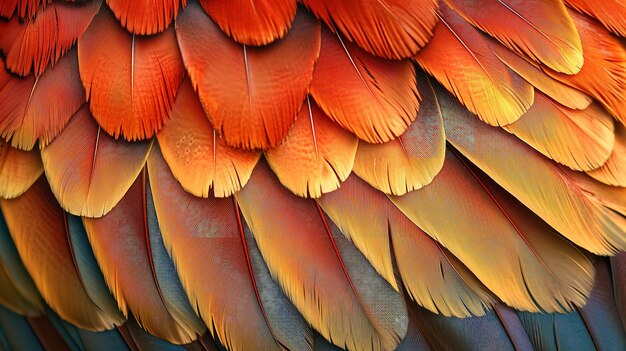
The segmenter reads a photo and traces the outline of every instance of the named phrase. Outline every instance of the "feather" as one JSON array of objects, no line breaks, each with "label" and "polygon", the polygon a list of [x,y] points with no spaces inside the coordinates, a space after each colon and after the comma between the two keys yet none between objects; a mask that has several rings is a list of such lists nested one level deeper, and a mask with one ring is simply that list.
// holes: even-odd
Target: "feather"
[{"label": "feather", "polygon": [[37,151],[25,151],[13,148],[3,140],[0,140],[0,197],[7,199],[18,197],[30,188],[41,175],[43,172],[43,167],[41,159]]},{"label": "feather", "polygon": [[612,277],[614,288],[616,305],[618,314],[622,321],[625,331],[626,329],[626,253],[622,253],[610,258]]},{"label": "feather", "polygon": [[93,351],[106,351],[117,350],[121,351],[130,350],[125,341],[117,329],[115,329],[102,332],[94,332],[82,329],[78,330],[81,340],[82,340],[86,350]]},{"label": "feather", "polygon": [[15,285],[13,284],[6,268],[0,262],[0,285],[2,288],[0,291],[0,304],[15,313],[26,316],[37,316],[42,312],[36,307],[31,305],[20,293]]},{"label": "feather", "polygon": [[602,166],[597,169],[587,172],[588,175],[599,181],[609,185],[615,186],[626,187],[626,125],[618,123],[615,124],[615,144],[609,158]]},{"label": "feather", "polygon": [[177,93],[185,74],[180,52],[177,46],[173,27],[155,36],[139,36],[126,32],[118,23],[111,12],[105,6],[100,11],[79,41],[78,48],[80,75],[90,103],[90,109],[95,118],[105,131],[117,138],[121,135],[128,140],[139,140],[152,137],[168,120]]},{"label": "feather", "polygon": [[[232,199],[198,198],[185,192],[174,179],[156,146],[151,154],[148,164],[156,210],[165,243],[180,273],[181,280],[190,300],[211,330],[212,334],[218,337],[222,343],[232,350],[246,350],[256,348],[267,350],[278,350],[282,346],[291,350],[309,350],[311,342],[308,328],[293,306],[277,306],[271,311],[261,298],[269,285],[274,285],[268,273],[254,270],[252,247],[246,242],[239,214]],[[290,333],[275,329],[276,312],[290,323]],[[286,300],[277,289],[273,287],[272,301]],[[266,278],[258,279],[263,272]]]},{"label": "feather", "polygon": [[469,22],[492,36],[511,49],[519,53],[524,54],[536,61],[542,63],[556,71],[571,74],[578,73],[583,65],[583,50],[576,28],[561,0],[542,1],[538,0],[525,1],[515,0],[482,0],[478,1],[464,0],[446,0],[447,4]]},{"label": "feather", "polygon": [[536,93],[534,105],[520,119],[504,128],[546,156],[574,170],[588,171],[599,168],[609,159],[615,144],[614,120],[599,104],[595,103],[583,110],[573,110],[561,105],[541,93]]},{"label": "feather", "polygon": [[[162,32],[167,29],[170,24],[178,15],[180,0],[168,0],[164,1],[146,0],[106,0],[108,6],[120,22],[122,26],[132,33],[142,35],[150,35]],[[186,0],[182,0],[183,6],[186,4]]]},{"label": "feather", "polygon": [[500,321],[516,350],[533,350],[532,343],[516,311],[503,305],[495,305],[494,312]]},{"label": "feather", "polygon": [[590,96],[553,78],[542,70],[538,64],[532,63],[526,58],[522,57],[496,42],[492,40],[489,43],[491,49],[501,61],[505,63],[508,67],[550,98],[571,109],[584,109],[588,107],[593,100]]},{"label": "feather", "polygon": [[242,44],[249,45],[266,45],[277,39],[283,38],[287,33],[296,14],[297,5],[295,0],[275,0],[271,1],[267,0],[241,0],[225,2],[208,0],[200,0],[200,4],[222,30],[236,41]]},{"label": "feather", "polygon": [[560,233],[576,244],[596,254],[610,254],[626,248],[626,202],[626,188],[613,188],[599,183],[584,175],[559,166],[503,130],[490,127],[478,121],[447,94],[441,93],[439,97],[441,103],[448,141],[474,164],[485,172],[506,190]]},{"label": "feather", "polygon": [[463,19],[446,5],[442,3],[441,7],[440,24],[436,27],[434,37],[424,49],[417,54],[414,58],[423,68],[451,92],[471,111],[477,114],[480,119],[492,125],[504,125],[514,122],[532,106],[534,96],[533,87],[502,63],[490,48],[487,38]]},{"label": "feather", "polygon": [[589,17],[570,10],[569,12],[575,23],[583,45],[584,64],[580,72],[574,75],[561,74],[543,66],[544,71],[555,78],[594,97],[613,115],[626,125],[626,87],[623,83],[626,79],[626,50],[617,38],[611,35],[606,29]]},{"label": "feather", "polygon": [[578,311],[573,311],[566,314],[552,313],[554,314],[536,313],[518,312],[518,316],[532,343],[534,349],[539,350],[551,351],[566,350],[596,350],[594,343]]},{"label": "feather", "polygon": [[[213,125],[223,137],[228,145],[246,149],[275,147],[281,143],[295,119],[306,96],[307,90],[312,78],[313,66],[319,54],[320,40],[320,24],[304,11],[299,11],[287,36],[283,39],[264,47],[250,47],[235,43],[223,33],[208,17],[196,3],[190,1],[186,9],[176,21],[176,31],[184,62],[194,87],[199,93],[200,99]],[[211,50],[206,50],[207,45],[212,46]]]},{"label": "feather", "polygon": [[424,97],[420,110],[416,118],[405,132],[396,139],[383,144],[371,144],[364,142],[359,143],[354,166],[354,172],[374,187],[388,194],[402,195],[408,192],[421,188],[430,183],[442,167],[445,153],[445,136],[441,114],[433,89],[425,74],[421,71],[417,76],[417,84]]},{"label": "feather", "polygon": [[[247,186],[235,195],[244,217],[251,230],[270,271],[290,299],[307,321],[328,340],[335,344],[355,350],[387,350],[394,349],[406,332],[407,319],[405,307],[401,297],[389,284],[380,277],[367,261],[323,214],[313,201],[294,196],[280,185],[265,162],[259,162]],[[257,206],[263,200],[264,206]]]},{"label": "feather", "polygon": [[61,1],[54,2],[38,12],[37,16],[22,22],[16,15],[9,22],[0,22],[0,48],[4,53],[6,67],[11,71],[22,76],[26,76],[33,72],[36,76],[42,75],[48,66],[56,64],[63,55],[75,44],[77,40],[84,32],[100,9],[102,0],[93,0],[78,4]]},{"label": "feather", "polygon": [[284,186],[299,196],[317,198],[323,194],[336,190],[352,171],[358,143],[357,138],[330,120],[318,106],[307,97],[307,103],[301,110],[285,141],[278,147],[266,151],[265,156],[270,166]]},{"label": "feather", "polygon": [[[69,332],[77,330],[77,328],[67,322],[61,320],[54,312],[47,308],[46,315],[33,318],[28,318],[28,322],[40,343],[42,344],[45,350],[62,350],[81,351],[82,344],[79,340],[71,338]],[[78,337],[77,331],[73,336]]]},{"label": "feather", "polygon": [[14,76],[0,67],[0,101],[4,101],[0,106],[0,134],[15,147],[26,150],[31,150],[39,140],[41,146],[45,146],[59,134],[73,115],[77,112],[84,103],[84,91],[80,83],[78,71],[78,63],[75,50],[72,50],[53,67],[37,77],[32,76],[23,78]]},{"label": "feather", "polygon": [[[122,323],[123,319],[120,313],[102,309],[96,302],[90,299],[78,269],[70,242],[65,214],[57,203],[43,177],[23,195],[13,200],[2,200],[0,204],[9,230],[24,264],[47,303],[63,318],[80,327],[95,330],[106,330]],[[37,212],[38,216],[34,217],[29,214]]]},{"label": "feather", "polygon": [[415,69],[409,60],[397,61],[389,61],[369,54],[355,45],[342,38],[340,34],[334,34],[325,28],[322,32],[322,41],[319,60],[316,64],[311,85],[311,94],[321,108],[333,120],[362,139],[374,143],[387,142],[402,134],[415,118],[419,107],[419,93],[416,86]]},{"label": "feather", "polygon": [[594,286],[589,299],[586,305],[580,309],[580,313],[597,349],[600,350],[617,350],[626,345],[626,331],[623,325],[617,308],[609,263],[608,258],[598,258],[595,265],[596,271],[596,277]]},{"label": "feather", "polygon": [[73,117],[64,130],[50,145],[42,149],[41,154],[46,175],[54,193],[62,207],[72,214],[90,217],[99,217],[110,211],[120,200],[133,183],[145,163],[152,143],[147,141],[132,143],[128,143],[122,140],[115,140],[103,132],[91,117],[87,107],[83,106],[79,112]]},{"label": "feather", "polygon": [[400,197],[392,196],[392,201],[417,225],[445,247],[465,265],[492,291],[504,302],[513,308],[531,311],[558,311],[569,310],[576,304],[582,304],[592,285],[593,269],[589,257],[563,238],[545,223],[491,181],[468,166],[463,160],[449,150],[442,171],[429,186]]},{"label": "feather", "polygon": [[148,333],[139,326],[136,321],[130,320],[126,325],[133,340],[137,345],[140,351],[185,351],[185,349],[182,345],[178,345],[170,343],[166,341]]},{"label": "feather", "polygon": [[590,15],[596,19],[612,32],[622,37],[626,36],[626,5],[621,1],[608,1],[580,0],[563,0],[567,5],[583,13]]},{"label": "feather", "polygon": [[[127,315],[130,310],[141,326],[151,333],[161,338],[177,344],[182,344],[191,342],[204,332],[205,328],[191,311],[191,306],[188,307],[189,312],[177,310],[169,297],[167,289],[159,275],[166,266],[158,262],[159,247],[153,240],[154,236],[160,236],[159,229],[154,217],[153,209],[149,209],[147,192],[144,176],[140,175],[125,196],[113,210],[102,218],[83,218],[90,241],[109,287],[115,296],[121,310]],[[159,254],[168,256],[164,251]]]},{"label": "feather", "polygon": [[157,136],[162,153],[173,173],[185,190],[196,196],[208,197],[211,190],[216,197],[226,197],[241,189],[247,182],[260,156],[260,152],[254,151],[244,151],[228,147],[222,139],[217,136],[215,130],[206,116],[189,80],[185,79],[178,94],[172,113],[172,120],[160,130]]},{"label": "feather", "polygon": [[396,276],[392,262],[392,249],[398,271],[409,296],[419,304],[434,312],[448,316],[452,315],[466,317],[472,315],[484,314],[486,308],[494,302],[489,291],[454,257],[441,247],[416,226],[381,193],[372,188],[358,178],[352,175],[344,184],[341,189],[325,195],[318,200],[323,209],[344,234],[368,259],[379,274],[383,277],[397,290]]},{"label": "feather", "polygon": [[15,350],[44,351],[44,349],[33,330],[29,324],[27,319],[0,306],[0,330],[3,334],[1,339],[0,346],[4,346],[6,351]]},{"label": "feather", "polygon": [[45,4],[44,0],[6,0],[0,3],[0,16],[7,18],[11,18],[14,14],[18,16],[22,19],[30,18],[34,16],[42,3]]},{"label": "feather", "polygon": [[340,30],[348,40],[355,43],[372,54],[389,59],[400,59],[410,57],[419,51],[429,40],[433,35],[433,29],[437,22],[437,1],[429,0],[419,0],[407,2],[400,0],[380,0],[376,1],[366,0],[351,1],[347,0],[303,0],[302,2],[319,18],[335,31]]}]

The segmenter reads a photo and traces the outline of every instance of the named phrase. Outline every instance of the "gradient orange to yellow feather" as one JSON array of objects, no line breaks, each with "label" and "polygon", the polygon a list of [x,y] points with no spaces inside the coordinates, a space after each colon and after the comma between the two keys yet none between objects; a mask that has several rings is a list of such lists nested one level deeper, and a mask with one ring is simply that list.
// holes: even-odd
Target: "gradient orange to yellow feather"
[{"label": "gradient orange to yellow feather", "polygon": [[[372,350],[545,348],[571,337],[573,346],[612,349],[626,348],[626,222],[626,40],[626,7],[618,1],[566,0],[274,0],[5,0],[0,9],[0,305],[28,319],[34,333],[53,348],[69,341],[48,333],[56,315],[84,331],[106,332],[127,348],[137,350],[183,345],[189,349],[268,350]],[[9,314],[0,310],[0,331]]]}]

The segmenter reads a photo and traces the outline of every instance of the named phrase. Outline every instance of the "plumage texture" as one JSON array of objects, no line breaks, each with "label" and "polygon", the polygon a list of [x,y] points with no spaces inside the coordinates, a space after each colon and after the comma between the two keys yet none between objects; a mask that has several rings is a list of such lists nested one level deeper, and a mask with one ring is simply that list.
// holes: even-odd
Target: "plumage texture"
[{"label": "plumage texture", "polygon": [[[0,204],[12,237],[22,260],[40,292],[48,304],[65,319],[79,326],[96,330],[106,330],[122,323],[124,318],[118,313],[111,314],[103,310],[90,298],[85,290],[84,284],[76,267],[67,232],[65,213],[59,206],[44,179],[40,178],[38,182],[22,196],[13,200],[2,200]],[[36,221],[29,214],[35,211],[39,213]],[[54,288],[59,285],[65,287],[61,289]]]},{"label": "plumage texture", "polygon": [[227,197],[240,190],[247,182],[260,156],[260,151],[243,151],[230,147],[220,138],[205,114],[198,97],[188,79],[182,84],[172,111],[172,120],[156,135],[164,157],[176,178],[187,191],[196,196],[209,197],[211,192],[216,197]]},{"label": "plumage texture", "polygon": [[17,77],[0,68],[0,99],[6,99],[11,102],[0,107],[0,134],[15,147],[26,150],[32,150],[39,140],[41,147],[45,146],[59,134],[73,115],[77,112],[84,103],[84,91],[80,83],[78,71],[77,53],[73,50],[54,66],[39,76]]},{"label": "plumage texture", "polygon": [[626,5],[620,1],[604,2],[606,1],[580,0],[564,0],[565,3],[571,7],[579,11],[587,14],[593,17],[603,24],[610,31],[620,36],[626,36]]},{"label": "plumage texture", "polygon": [[95,122],[92,118],[87,107],[83,106],[53,143],[44,148],[41,153],[44,168],[51,188],[57,199],[64,209],[75,215],[91,217],[99,217],[109,212],[120,200],[134,181],[141,170],[147,158],[152,143],[147,141],[132,143],[128,143],[122,140],[115,140],[104,132]]},{"label": "plumage texture", "polygon": [[120,26],[109,9],[103,7],[79,41],[78,48],[80,74],[89,102],[89,106],[94,117],[105,131],[117,138],[121,135],[127,140],[140,140],[152,137],[168,120],[179,87],[185,74],[181,56],[177,46],[173,27],[155,36],[145,37],[129,33]]},{"label": "plumage texture", "polygon": [[559,0],[550,0],[546,1],[538,0],[523,1],[515,0],[482,0],[478,1],[464,0],[446,0],[447,4],[469,22],[492,36],[511,49],[526,55],[556,71],[571,74],[578,73],[583,65],[583,52],[581,42],[573,22],[569,16],[563,3]]},{"label": "plumage texture", "polygon": [[493,52],[484,36],[446,5],[442,2],[441,7],[440,23],[435,29],[435,33],[428,45],[413,58],[427,72],[436,78],[447,90],[451,92],[471,111],[477,114],[480,119],[492,125],[504,125],[512,123],[528,110],[533,102],[534,94],[533,87],[506,66]]},{"label": "plumage texture", "polygon": [[[480,168],[520,201],[558,231],[576,244],[594,253],[603,254],[610,254],[626,248],[626,220],[624,213],[626,209],[624,192],[626,188],[613,188],[599,183],[585,175],[576,173],[555,164],[505,131],[490,127],[476,120],[448,96],[442,106],[446,107],[443,113],[448,141],[472,162]],[[540,178],[541,182],[533,181]]]},{"label": "plumage texture", "polygon": [[84,3],[76,4],[60,1],[54,2],[38,12],[36,17],[28,19],[23,22],[16,15],[8,22],[0,21],[0,48],[3,52],[7,68],[18,75],[25,76],[33,73],[37,76],[41,75],[49,65],[54,65],[73,46],[89,25],[101,6],[103,0],[89,0]]},{"label": "plumage texture", "polygon": [[200,4],[222,30],[236,41],[242,44],[249,45],[265,45],[283,37],[286,35],[296,14],[297,5],[295,0],[255,0],[251,1],[247,0],[241,0],[226,2],[207,0],[199,0]]},{"label": "plumage texture", "polygon": [[[614,120],[599,104],[594,103],[583,110],[573,110],[566,107],[540,93],[536,93],[534,105],[517,121],[503,128],[512,133],[546,156],[574,170],[587,171],[599,168],[607,162],[614,148],[615,143]],[[580,140],[585,140],[584,144]]]},{"label": "plumage texture", "polygon": [[356,137],[332,122],[309,97],[301,110],[285,141],[279,147],[265,151],[265,156],[270,166],[284,186],[299,196],[317,198],[323,194],[336,190],[351,173],[357,149],[358,141]]},{"label": "plumage texture", "polygon": [[606,184],[615,186],[626,187],[626,125],[618,123],[615,124],[615,144],[608,160],[600,167],[586,173],[595,179]]},{"label": "plumage texture", "polygon": [[423,72],[419,72],[417,76],[418,87],[424,97],[422,104],[415,120],[405,132],[396,139],[382,144],[371,144],[361,141],[358,148],[354,165],[354,172],[374,187],[388,194],[402,195],[408,192],[419,189],[429,184],[443,166],[445,150],[445,136],[440,108],[430,82]]},{"label": "plumage texture", "polygon": [[6,141],[0,141],[0,197],[7,199],[18,197],[30,188],[40,176],[43,172],[43,167],[41,159],[39,155],[36,151],[25,151],[13,148]]},{"label": "plumage texture", "polygon": [[[197,4],[190,1],[187,8],[177,20],[176,31],[184,62],[192,82],[213,125],[228,145],[245,149],[268,148],[278,146],[286,135],[303,103],[312,78],[313,66],[319,54],[320,38],[320,25],[310,15],[300,11],[297,15],[289,33],[285,38],[266,47],[258,48],[234,43],[214,24]],[[209,44],[214,48],[209,51],[203,49]]]},{"label": "plumage texture", "polygon": [[[179,11],[179,7],[181,0],[121,0],[106,0],[107,4],[121,24],[130,32],[135,34],[144,35],[159,33],[165,30],[176,17]],[[183,8],[187,0],[182,0]]]},{"label": "plumage texture", "polygon": [[[432,0],[420,0],[408,2],[397,0],[360,0],[356,1],[342,0],[303,0],[304,4],[333,30],[342,32],[348,40],[352,41],[370,53],[389,59],[398,59],[407,58],[415,54],[426,44],[433,34],[433,29],[436,23],[437,2]],[[372,26],[372,22],[377,24]]]},{"label": "plumage texture", "polygon": [[414,66],[407,60],[393,62],[371,55],[349,42],[339,34],[334,34],[325,28],[322,32],[322,41],[319,59],[316,63],[311,88],[311,94],[328,116],[344,128],[352,132],[360,138],[371,143],[378,143],[393,140],[404,132],[414,119],[419,107],[419,93],[416,86]]}]

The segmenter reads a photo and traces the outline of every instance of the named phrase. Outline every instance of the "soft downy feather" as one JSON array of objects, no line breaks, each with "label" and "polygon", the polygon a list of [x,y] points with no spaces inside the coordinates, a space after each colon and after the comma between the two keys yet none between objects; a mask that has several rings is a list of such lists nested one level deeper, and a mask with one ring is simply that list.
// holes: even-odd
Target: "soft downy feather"
[{"label": "soft downy feather", "polygon": [[[285,137],[304,101],[312,78],[314,62],[318,59],[320,43],[320,25],[318,21],[302,10],[298,12],[291,29],[286,37],[265,47],[252,47],[235,43],[215,24],[195,1],[190,1],[185,10],[176,20],[176,33],[184,62],[194,87],[198,92],[202,104],[213,125],[228,145],[245,149],[265,149],[279,145]],[[211,50],[206,50],[207,45],[212,46]]]},{"label": "soft downy feather", "polygon": [[312,342],[309,329],[302,318],[272,282],[266,268],[260,268],[259,254],[253,252],[255,245],[250,244],[245,238],[243,225],[233,198],[219,199],[211,195],[206,199],[199,198],[185,192],[174,179],[157,146],[152,151],[148,164],[155,207],[165,244],[174,261],[189,299],[196,310],[210,328],[211,333],[230,349],[241,351],[256,348],[267,350],[278,350],[285,348],[292,350],[309,350]]},{"label": "soft downy feather", "polygon": [[381,278],[360,253],[326,217],[313,200],[299,198],[282,187],[265,162],[260,162],[253,173],[250,182],[243,190],[235,195],[244,217],[252,232],[270,272],[305,319],[319,332],[335,344],[355,350],[393,350],[406,332],[407,322],[405,305],[401,297],[385,280]]}]

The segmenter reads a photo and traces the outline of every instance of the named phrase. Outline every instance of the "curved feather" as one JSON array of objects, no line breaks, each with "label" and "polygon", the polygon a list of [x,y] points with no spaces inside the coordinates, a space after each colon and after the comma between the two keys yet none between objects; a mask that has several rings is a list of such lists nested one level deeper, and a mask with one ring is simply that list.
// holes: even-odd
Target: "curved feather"
[{"label": "curved feather", "polygon": [[441,114],[432,86],[423,72],[418,72],[417,77],[417,85],[424,98],[416,118],[405,132],[396,139],[383,144],[371,144],[360,141],[354,164],[354,172],[374,187],[388,194],[402,195],[406,193],[423,187],[430,183],[443,166],[445,151],[445,136]]},{"label": "curved feather", "polygon": [[451,92],[471,111],[477,114],[480,119],[492,125],[504,125],[514,122],[532,106],[534,95],[533,87],[502,63],[489,47],[487,38],[463,19],[446,5],[442,3],[441,7],[440,24],[436,27],[434,36],[427,47],[418,53],[414,58],[423,68]]},{"label": "curved feather", "polygon": [[552,100],[541,93],[536,92],[534,105],[517,121],[503,128],[511,132],[544,155],[574,170],[587,171],[598,168],[607,162],[613,150],[615,143],[614,120],[599,104],[595,103],[583,110],[572,110]]},{"label": "curved feather", "polygon": [[184,77],[185,71],[177,44],[173,28],[152,36],[139,36],[129,33],[120,26],[111,12],[105,6],[100,11],[79,41],[78,48],[80,75],[89,101],[90,109],[94,117],[106,132],[117,138],[121,135],[128,140],[140,140],[152,137],[168,120],[176,95]]},{"label": "curved feather", "polygon": [[563,0],[567,5],[579,11],[587,14],[593,17],[603,24],[607,29],[616,34],[623,37],[626,36],[626,4],[620,1],[611,1],[577,0]]},{"label": "curved feather", "polygon": [[13,148],[6,142],[0,139],[0,197],[7,199],[18,197],[26,191],[33,185],[43,172],[43,167],[41,159],[37,151],[25,151]]},{"label": "curved feather", "polygon": [[[405,307],[401,297],[389,284],[380,277],[367,261],[323,214],[313,201],[297,197],[281,186],[265,162],[260,162],[256,167],[248,184],[243,190],[235,195],[244,217],[251,230],[270,271],[292,302],[308,322],[327,339],[338,345],[357,350],[393,350],[406,332],[407,321]],[[261,200],[264,206],[258,206]]]},{"label": "curved feather", "polygon": [[626,123],[626,87],[623,83],[626,79],[626,50],[617,38],[613,36],[597,22],[585,15],[570,10],[569,12],[575,23],[583,45],[584,55],[584,64],[580,72],[574,75],[569,75],[555,72],[547,68],[543,68],[549,75],[594,97],[614,116],[623,123]]},{"label": "curved feather", "polygon": [[151,145],[148,141],[129,143],[122,140],[115,140],[101,130],[94,121],[85,104],[71,120],[61,134],[49,145],[41,150],[41,154],[45,171],[52,190],[63,208],[72,214],[90,217],[99,217],[110,211],[121,199],[132,184],[141,170],[147,158]]},{"label": "curved feather", "polygon": [[[67,231],[67,225],[64,217],[65,213],[58,205],[44,178],[41,179],[23,195],[13,200],[4,200],[0,202],[9,230],[24,264],[47,303],[63,318],[80,327],[92,330],[107,330],[124,322],[121,314],[102,309],[89,296],[85,289],[84,283],[77,269]],[[38,213],[38,217],[32,217],[30,213]]]},{"label": "curved feather", "polygon": [[54,66],[39,76],[17,77],[0,68],[0,101],[4,101],[0,106],[0,134],[15,147],[26,150],[30,150],[39,142],[41,147],[45,146],[55,138],[63,129],[70,119],[80,108],[85,103],[84,91],[81,85],[78,70],[78,62],[76,52],[72,50]]},{"label": "curved feather", "polygon": [[[237,350],[259,349],[268,350],[280,350],[281,346],[291,350],[309,350],[311,341],[306,336],[308,328],[292,306],[279,306],[280,317],[290,320],[292,330],[289,334],[276,330],[276,310],[270,311],[261,298],[261,291],[267,286],[257,281],[259,272],[253,270],[249,248],[245,239],[240,217],[232,198],[222,199],[211,197],[207,199],[198,198],[185,192],[174,179],[157,148],[152,151],[148,164],[156,209],[165,244],[173,258],[190,301],[216,336],[230,349]],[[274,294],[273,301],[281,297]]]},{"label": "curved feather", "polygon": [[321,108],[333,120],[362,139],[372,143],[377,143],[389,141],[401,135],[415,118],[419,107],[419,93],[417,89],[413,64],[409,60],[397,61],[390,61],[369,54],[355,45],[342,38],[340,34],[334,34],[325,28],[322,32],[322,41],[319,58],[316,64],[310,90],[313,97]]},{"label": "curved feather", "polygon": [[505,63],[508,67],[550,98],[571,109],[584,109],[588,107],[594,99],[584,93],[551,77],[542,70],[538,64],[532,63],[527,59],[517,54],[494,41],[489,41],[490,47],[499,59]]},{"label": "curved feather", "polygon": [[344,0],[303,0],[302,2],[319,18],[335,31],[340,30],[349,41],[353,42],[372,54],[389,59],[399,59],[411,57],[427,44],[433,33],[433,29],[437,22],[437,2],[432,0],[419,0],[407,2],[400,0],[360,0],[356,1]]},{"label": "curved feather", "polygon": [[208,0],[200,0],[200,4],[222,30],[236,41],[242,44],[249,45],[266,45],[277,39],[283,38],[287,33],[296,14],[297,5],[295,0],[241,0],[225,2]]},{"label": "curved feather", "polygon": [[13,283],[6,269],[2,263],[0,263],[0,286],[3,286],[0,290],[0,305],[5,307],[15,313],[26,316],[36,316],[41,314],[41,311],[36,307],[32,305],[22,296]]},{"label": "curved feather", "polygon": [[265,156],[269,165],[276,174],[283,185],[299,196],[317,198],[323,194],[336,190],[351,173],[357,149],[358,139],[354,136],[333,122],[307,97],[307,103],[301,110],[295,122],[285,140],[280,146],[266,151]]},{"label": "curved feather", "polygon": [[219,137],[208,119],[190,82],[187,78],[183,83],[177,96],[172,112],[172,120],[158,132],[157,137],[163,155],[174,175],[181,184],[185,190],[196,196],[208,197],[210,192],[216,197],[226,197],[241,189],[247,182],[254,167],[260,156],[260,152],[254,151],[243,151],[227,146],[223,140]]},{"label": "curved feather", "polygon": [[551,226],[574,243],[596,254],[610,254],[626,248],[626,202],[626,189],[609,187],[594,181],[589,177],[559,166],[503,130],[491,127],[471,119],[475,117],[464,109],[449,95],[442,93],[440,97],[448,141],[466,157],[531,210],[536,213]]},{"label": "curved feather", "polygon": [[44,1],[42,0],[7,0],[0,3],[0,16],[7,18],[10,18],[14,15],[19,16],[20,19],[30,18],[35,15],[40,6]]},{"label": "curved feather", "polygon": [[[320,24],[304,11],[299,11],[287,36],[283,39],[264,47],[251,47],[235,43],[220,30],[195,2],[191,2],[177,20],[176,31],[184,62],[192,82],[213,125],[223,137],[228,145],[247,149],[276,147],[283,140],[302,105],[312,78],[313,66],[319,54],[320,38]],[[207,45],[212,46],[211,50],[206,50]]]},{"label": "curved feather", "polygon": [[103,0],[91,0],[79,3],[69,3],[65,1],[59,1],[52,3],[39,11],[35,17],[22,21],[16,16],[7,22],[0,22],[0,48],[4,54],[6,67],[11,71],[23,77],[33,73],[37,76],[41,75],[49,65],[54,65],[75,44],[77,40],[85,31],[100,8]]},{"label": "curved feather", "polygon": [[[434,312],[449,316],[466,317],[472,315],[481,315],[494,301],[487,289],[453,256],[430,238],[391,203],[387,197],[353,175],[345,181],[339,190],[321,197],[318,201],[326,213],[341,230],[368,259],[379,274],[398,290],[394,268],[396,266],[408,295],[419,304]],[[395,259],[392,264],[392,249]]]},{"label": "curved feather", "polygon": [[617,123],[615,125],[615,144],[609,158],[602,166],[597,169],[587,172],[588,175],[601,182],[613,186],[626,187],[626,125]]},{"label": "curved feather", "polygon": [[178,313],[167,298],[167,291],[162,287],[157,272],[163,266],[157,264],[156,254],[158,249],[151,238],[160,234],[157,224],[148,217],[147,196],[143,176],[139,176],[129,191],[113,210],[102,218],[83,218],[90,241],[109,287],[118,301],[119,308],[127,315],[130,310],[141,326],[151,333],[161,338],[177,344],[182,344],[191,342],[204,332],[205,328],[192,312],[186,313],[182,311]]},{"label": "curved feather", "polygon": [[[180,0],[131,0],[106,0],[108,6],[120,22],[122,26],[132,33],[142,35],[149,35],[163,32],[178,15]],[[183,8],[187,0],[182,0]]]},{"label": "curved feather", "polygon": [[511,49],[526,55],[534,60],[542,63],[556,71],[568,74],[574,74],[580,71],[583,64],[583,49],[575,26],[562,1],[558,0],[543,1],[539,0],[524,1],[516,0],[446,0],[446,3],[469,22],[492,36]]}]

